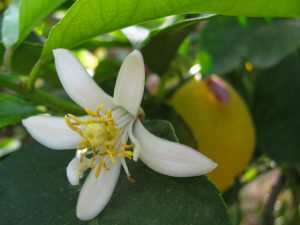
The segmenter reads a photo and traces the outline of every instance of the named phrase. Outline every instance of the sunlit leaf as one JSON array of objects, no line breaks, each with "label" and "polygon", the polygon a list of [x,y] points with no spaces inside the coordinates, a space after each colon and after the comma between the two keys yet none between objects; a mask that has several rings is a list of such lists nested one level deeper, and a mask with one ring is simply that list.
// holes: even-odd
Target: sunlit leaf
[{"label": "sunlit leaf", "polygon": [[263,1],[257,0],[250,1],[236,0],[221,0],[214,2],[207,0],[163,0],[157,1],[147,0],[143,1],[133,0],[112,0],[108,1],[102,0],[77,0],[60,23],[55,26],[50,33],[41,58],[48,58],[51,54],[52,49],[61,47],[66,48],[71,48],[97,35],[105,33],[149,20],[176,14],[201,13],[215,13],[225,15],[260,16],[295,16],[300,15],[299,8],[299,0],[286,0],[288,1],[274,0]]},{"label": "sunlit leaf", "polygon": [[40,1],[32,0],[14,0],[11,4],[6,11],[3,19],[2,32],[2,40],[6,48],[11,48],[12,46],[20,44],[27,36],[31,32],[33,27],[44,18],[57,7],[66,0],[38,0]]}]

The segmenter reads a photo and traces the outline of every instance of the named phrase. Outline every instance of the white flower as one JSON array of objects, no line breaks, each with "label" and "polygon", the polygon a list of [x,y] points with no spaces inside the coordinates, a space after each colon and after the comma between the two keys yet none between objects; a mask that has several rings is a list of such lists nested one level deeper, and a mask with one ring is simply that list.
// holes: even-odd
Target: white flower
[{"label": "white flower", "polygon": [[[187,146],[160,138],[147,131],[138,118],[141,111],[140,106],[144,90],[144,84],[145,76],[143,59],[140,51],[133,51],[124,61],[119,72],[114,91],[114,96],[110,97],[97,85],[74,55],[65,49],[56,49],[54,52],[56,67],[61,83],[68,94],[73,100],[85,109],[88,115],[84,117],[78,118],[73,115],[69,114],[64,118],[42,115],[31,117],[23,120],[23,124],[34,138],[45,146],[54,149],[73,149],[77,147],[81,154],[70,162],[67,168],[67,177],[72,185],[78,185],[81,174],[88,168],[92,169],[81,190],[77,205],[77,217],[83,220],[90,220],[101,212],[112,196],[119,175],[121,164],[130,178],[125,158],[141,159],[146,165],[155,171],[167,175],[177,177],[185,177],[196,176],[208,173],[215,168],[216,164],[199,152]],[[130,138],[131,144],[126,143]]]}]

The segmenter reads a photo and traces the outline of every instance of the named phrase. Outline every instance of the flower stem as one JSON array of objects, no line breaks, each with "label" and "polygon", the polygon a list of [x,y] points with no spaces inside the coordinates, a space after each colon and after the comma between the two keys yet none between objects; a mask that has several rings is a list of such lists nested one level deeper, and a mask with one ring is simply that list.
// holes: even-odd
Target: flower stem
[{"label": "flower stem", "polygon": [[7,48],[4,53],[3,60],[2,70],[5,72],[9,72],[11,69],[11,59],[14,52],[15,51],[11,48]]},{"label": "flower stem", "polygon": [[23,83],[15,76],[4,75],[0,74],[0,79],[1,87],[5,87],[11,90],[19,93],[24,97],[30,100],[35,102],[37,104],[41,104],[45,105],[55,111],[65,113],[72,113],[78,115],[82,115],[84,112],[82,108],[78,106],[74,103],[68,100],[62,99],[58,97],[52,95],[45,91],[38,89],[40,90],[35,90],[31,92],[28,92],[25,88]]},{"label": "flower stem", "polygon": [[43,61],[40,59],[39,59],[32,69],[28,77],[28,79],[26,83],[27,90],[29,91],[33,91],[35,87],[35,82],[39,75],[40,75],[40,71],[43,65],[44,65],[44,61]]}]

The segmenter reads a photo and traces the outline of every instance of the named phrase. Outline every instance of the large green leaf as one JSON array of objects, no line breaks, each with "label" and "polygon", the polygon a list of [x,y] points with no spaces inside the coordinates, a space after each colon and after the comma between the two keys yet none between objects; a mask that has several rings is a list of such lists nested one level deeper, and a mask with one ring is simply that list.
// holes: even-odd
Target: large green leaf
[{"label": "large green leaf", "polygon": [[257,129],[258,143],[258,147],[279,163],[300,163],[300,153],[299,149],[300,143],[300,121],[299,117],[300,113],[300,106],[299,102],[300,90],[300,76],[299,55],[295,54],[287,58],[281,63],[274,67],[260,73],[255,82],[254,103],[254,107],[253,109],[255,122]]},{"label": "large green leaf", "polygon": [[8,125],[13,124],[19,121],[26,116],[28,116],[34,114],[38,112],[35,107],[26,101],[19,97],[14,95],[4,94],[6,93],[0,93],[0,128],[4,127]]},{"label": "large green leaf", "polygon": [[44,18],[57,7],[66,0],[14,0],[11,4],[6,11],[3,19],[2,32],[2,40],[6,48],[9,48],[22,42],[32,30],[32,29],[38,22]]},{"label": "large green leaf", "polygon": [[186,37],[193,29],[198,22],[209,18],[215,15],[204,15],[191,19],[187,19],[183,21],[178,22],[169,26],[153,30],[150,34],[148,40],[143,47],[142,51],[146,65],[153,71],[161,75],[167,70],[175,55],[179,46]]},{"label": "large green leaf", "polygon": [[175,14],[200,13],[214,13],[226,15],[261,16],[296,16],[300,15],[300,2],[297,0],[289,0],[285,1],[277,0],[270,0],[266,1],[256,0],[249,1],[237,0],[220,0],[216,1],[206,0],[158,0],[160,1],[146,0],[142,1],[136,0],[77,0],[62,20],[54,27],[50,33],[43,52],[43,58],[50,56],[52,49],[61,47],[70,48],[97,35],[149,20]]},{"label": "large green leaf", "polygon": [[267,68],[274,65],[300,47],[300,41],[299,37],[300,33],[300,20],[292,19],[278,19],[270,21],[263,19],[223,17],[211,19],[201,34],[200,39],[200,57],[203,73],[225,73],[230,72],[238,68],[246,61],[251,62],[254,66],[254,68]]},{"label": "large green leaf", "polygon": [[[141,163],[129,162],[129,169],[135,180],[134,184],[129,182],[124,172],[122,172],[111,200],[104,210],[96,219],[98,224],[109,225],[123,225],[128,224],[133,225],[148,224],[146,225],[169,224],[180,225],[184,224],[207,225],[229,225],[230,221],[224,203],[215,187],[209,182],[205,176],[192,178],[173,178],[159,174],[151,170]],[[68,163],[74,155],[74,151],[54,151],[36,144],[20,150],[1,161],[0,166],[0,209],[1,213],[0,224],[16,224],[20,225],[35,224],[51,225],[56,224],[69,225],[88,224],[77,219],[75,215],[76,201],[78,194],[78,189],[70,186],[67,181],[65,170]],[[171,126],[158,121],[154,123],[148,122],[147,127],[151,127],[152,131],[157,133],[164,129],[164,135],[173,138],[167,131]]]}]

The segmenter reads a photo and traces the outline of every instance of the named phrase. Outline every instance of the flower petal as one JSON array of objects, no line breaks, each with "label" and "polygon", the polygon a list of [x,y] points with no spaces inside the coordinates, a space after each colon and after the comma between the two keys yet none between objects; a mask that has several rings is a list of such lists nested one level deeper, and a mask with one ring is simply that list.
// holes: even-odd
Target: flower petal
[{"label": "flower petal", "polygon": [[122,65],[119,72],[114,91],[114,103],[121,106],[127,110],[131,114],[135,117],[137,116],[140,106],[143,95],[144,90],[145,76],[145,71],[143,59],[142,55],[139,51],[135,50],[127,56]]},{"label": "flower petal", "polygon": [[73,158],[68,165],[66,170],[67,176],[68,179],[71,185],[77,185],[79,184],[80,172],[81,163],[79,158]]},{"label": "flower petal", "polygon": [[79,184],[79,180],[81,176],[82,171],[83,171],[88,168],[88,162],[89,160],[85,158],[84,157],[82,162],[81,163],[80,158],[76,157],[72,159],[68,165],[66,170],[67,176],[68,179],[71,185],[77,185]]},{"label": "flower petal", "polygon": [[69,128],[66,123],[62,117],[56,117],[44,115],[37,115],[39,116],[34,116],[21,120],[24,126],[34,139],[35,139],[42,144],[50,148],[55,149],[74,149],[80,142],[80,136]]},{"label": "flower petal", "polygon": [[96,109],[98,105],[103,104],[105,108],[114,108],[112,97],[105,93],[96,83],[91,77],[78,59],[69,51],[65,49],[55,49],[53,51],[55,59],[55,63],[59,78],[65,90],[72,99],[83,108],[90,108],[94,110]]},{"label": "flower petal", "polygon": [[213,170],[217,165],[217,164],[199,152],[187,146],[160,138],[154,135],[147,131],[138,119],[135,123],[133,132],[135,136],[139,141],[141,145],[141,150],[139,158],[149,167],[155,171],[167,175],[177,177],[186,177],[197,176],[205,174]]},{"label": "flower petal", "polygon": [[121,164],[119,159],[114,163],[108,163],[109,171],[102,169],[98,177],[95,176],[96,167],[91,171],[82,188],[80,192],[78,201],[77,206],[77,217],[82,220],[88,220],[92,219],[98,215],[108,203],[112,195],[116,185],[120,171],[120,166]]}]

